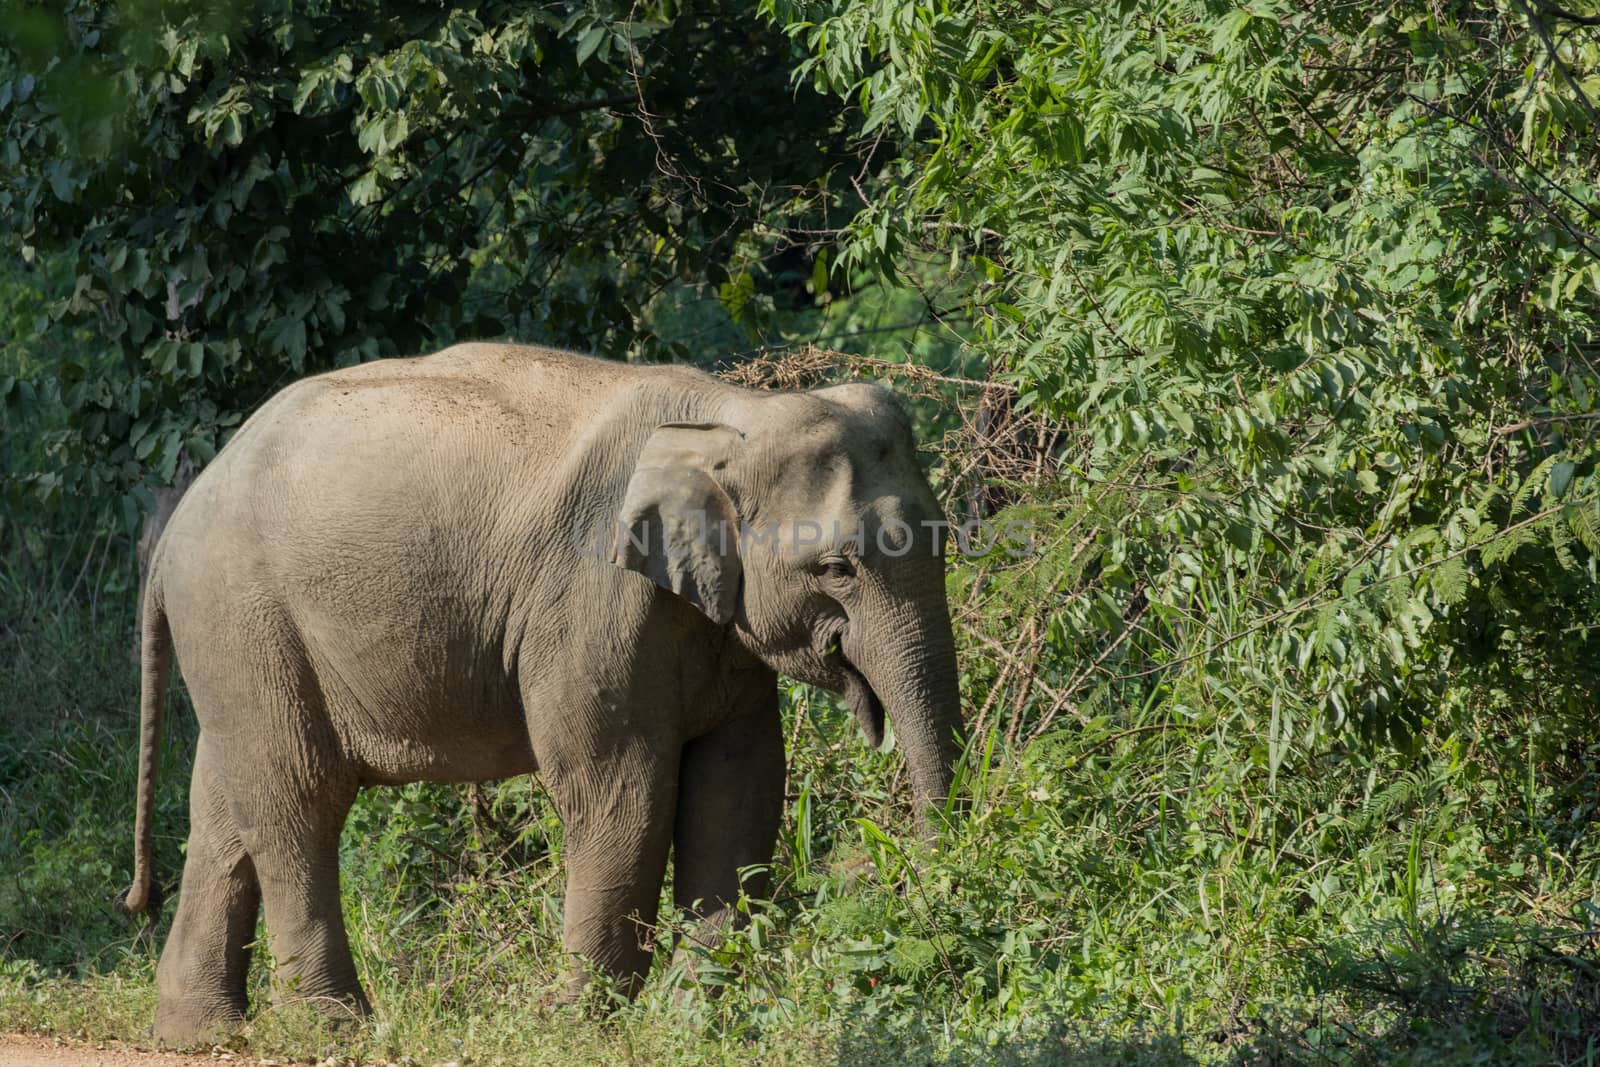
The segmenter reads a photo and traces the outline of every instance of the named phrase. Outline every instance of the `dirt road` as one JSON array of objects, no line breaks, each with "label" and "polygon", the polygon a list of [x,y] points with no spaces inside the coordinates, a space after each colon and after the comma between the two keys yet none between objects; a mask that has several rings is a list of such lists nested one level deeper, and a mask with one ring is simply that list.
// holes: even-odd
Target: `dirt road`
[{"label": "dirt road", "polygon": [[258,1067],[262,1062],[241,1053],[198,1054],[192,1055],[142,1051],[124,1048],[101,1048],[67,1044],[54,1039],[21,1035],[0,1035],[0,1067]]}]

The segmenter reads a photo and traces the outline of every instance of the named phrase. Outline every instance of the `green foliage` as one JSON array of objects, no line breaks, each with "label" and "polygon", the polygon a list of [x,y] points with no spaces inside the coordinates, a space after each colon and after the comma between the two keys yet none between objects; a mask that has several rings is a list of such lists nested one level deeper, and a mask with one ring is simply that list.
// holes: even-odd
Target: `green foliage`
[{"label": "green foliage", "polygon": [[[1600,86],[1600,34],[1546,7],[1403,4],[1383,10],[1178,1],[1018,6],[769,1],[764,8],[812,51],[798,78],[857,104],[863,132],[895,139],[900,154],[855,222],[841,259],[895,277],[914,251],[943,253],[981,328],[973,348],[1012,390],[1006,406],[1043,418],[1053,481],[1022,493],[1050,529],[1045,554],[1019,579],[993,574],[982,626],[995,641],[1032,632],[1055,698],[1036,688],[1025,737],[1074,704],[1127,707],[1216,693],[1272,717],[1283,737],[1350,725],[1406,749],[1423,721],[1514,688],[1554,715],[1584,714],[1600,681],[1592,623],[1600,603],[1596,564],[1600,287],[1595,89]],[[1034,442],[1009,443],[1026,461]]]},{"label": "green foliage", "polygon": [[[93,534],[92,515],[67,512],[57,528],[32,526],[26,539],[7,544],[0,573],[0,858],[0,929],[5,931],[4,959],[22,959],[44,968],[110,968],[150,952],[150,939],[110,912],[110,896],[127,876],[128,829],[121,815],[131,799],[128,745],[137,715],[127,715],[135,689],[129,540],[112,534]],[[186,788],[195,732],[192,717],[176,716],[165,738],[157,803],[156,862],[168,876],[178,869],[187,811]]]},{"label": "green foliage", "polygon": [[43,9],[15,0],[0,11],[0,237],[25,259],[70,255],[75,283],[50,310],[58,323],[91,325],[104,341],[49,367],[71,417],[39,486],[93,494],[117,490],[145,476],[169,481],[182,451],[203,464],[260,399],[302,373],[384,356],[418,354],[455,339],[519,336],[591,350],[681,359],[699,355],[687,339],[652,334],[650,307],[665,289],[722,284],[737,245],[757,221],[804,213],[844,150],[833,108],[818,95],[789,88],[791,49],[781,35],[718,4],[439,4],[247,2],[229,7],[86,0]]}]

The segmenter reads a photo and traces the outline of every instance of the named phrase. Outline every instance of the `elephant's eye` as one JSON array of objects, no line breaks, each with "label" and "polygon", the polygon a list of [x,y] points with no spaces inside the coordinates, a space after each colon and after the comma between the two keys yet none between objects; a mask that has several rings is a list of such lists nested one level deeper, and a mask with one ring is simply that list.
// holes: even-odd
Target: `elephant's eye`
[{"label": "elephant's eye", "polygon": [[819,565],[820,573],[829,578],[842,580],[853,578],[856,573],[854,566],[846,559],[836,557],[823,560]]}]

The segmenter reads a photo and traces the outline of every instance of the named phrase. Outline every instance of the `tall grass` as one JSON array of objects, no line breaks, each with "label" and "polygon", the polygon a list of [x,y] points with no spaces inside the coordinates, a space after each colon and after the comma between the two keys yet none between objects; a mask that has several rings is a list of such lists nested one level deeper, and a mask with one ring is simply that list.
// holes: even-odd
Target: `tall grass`
[{"label": "tall grass", "polygon": [[[673,924],[663,924],[661,958],[642,1000],[600,1020],[555,1006],[551,994],[560,971],[561,827],[537,781],[369,790],[361,796],[343,841],[347,923],[378,1016],[370,1026],[334,1033],[305,1017],[262,1009],[241,1037],[256,1053],[471,1062],[764,1063],[1337,1061],[1342,1062],[1591,1062],[1600,1052],[1598,850],[1585,831],[1600,793],[1596,750],[1575,735],[1553,745],[1535,707],[1486,707],[1474,730],[1429,728],[1410,756],[1336,735],[1286,751],[1269,707],[1194,693],[1071,713],[1030,743],[998,712],[972,741],[963,776],[972,807],[933,843],[911,837],[900,758],[867,751],[833,699],[798,686],[785,694],[791,796],[768,900],[750,902],[751,924],[699,967],[697,993],[678,997],[667,959]],[[171,913],[150,930],[113,915],[109,899],[129,878],[137,708],[128,584],[128,543],[34,533],[39,552],[7,556],[0,593],[0,1026],[137,1041],[152,1018],[154,958]],[[174,887],[180,867],[193,716],[171,715],[157,804],[157,876]],[[969,702],[980,707],[998,654],[968,647]],[[266,1003],[266,964],[257,964],[257,1002]]]}]

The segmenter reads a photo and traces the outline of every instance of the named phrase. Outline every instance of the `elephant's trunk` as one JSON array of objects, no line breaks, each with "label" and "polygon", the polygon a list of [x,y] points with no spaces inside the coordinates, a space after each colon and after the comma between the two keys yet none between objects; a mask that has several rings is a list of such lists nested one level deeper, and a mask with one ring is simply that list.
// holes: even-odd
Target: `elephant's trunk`
[{"label": "elephant's trunk", "polygon": [[924,823],[931,812],[943,807],[951,792],[955,764],[964,749],[964,733],[954,643],[941,574],[929,581],[937,587],[913,602],[920,606],[900,619],[888,639],[847,640],[846,655],[860,672],[887,713],[908,764],[918,816]]}]

